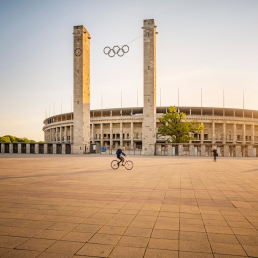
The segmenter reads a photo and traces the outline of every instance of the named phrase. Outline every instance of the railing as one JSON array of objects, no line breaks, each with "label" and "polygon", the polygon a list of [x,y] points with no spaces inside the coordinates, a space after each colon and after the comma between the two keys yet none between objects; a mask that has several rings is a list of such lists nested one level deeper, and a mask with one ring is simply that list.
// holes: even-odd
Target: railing
[{"label": "railing", "polygon": [[[141,155],[142,153],[142,149],[135,148],[133,149],[126,149],[125,151],[126,155]],[[101,154],[106,155],[115,155],[117,150],[118,149],[110,148],[112,149],[108,148],[107,148],[106,147],[105,152],[101,152]]]}]

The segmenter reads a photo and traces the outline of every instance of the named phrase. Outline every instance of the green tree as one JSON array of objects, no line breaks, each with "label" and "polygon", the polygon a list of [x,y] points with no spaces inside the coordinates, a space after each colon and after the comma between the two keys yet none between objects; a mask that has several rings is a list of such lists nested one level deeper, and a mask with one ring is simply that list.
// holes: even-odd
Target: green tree
[{"label": "green tree", "polygon": [[24,142],[29,143],[30,141],[28,138],[24,137],[22,138],[22,142]]},{"label": "green tree", "polygon": [[11,142],[15,142],[15,138],[17,138],[11,135],[6,135],[3,137],[9,137],[10,141]]},{"label": "green tree", "polygon": [[190,133],[198,133],[202,132],[204,128],[203,126],[199,124],[196,126],[194,121],[188,122],[186,122],[186,117],[185,113],[181,112],[179,113],[177,112],[177,108],[175,106],[171,106],[168,111],[168,113],[162,115],[162,117],[158,119],[162,125],[158,128],[158,134],[160,134],[165,135],[170,137],[167,141],[167,142],[180,143],[189,143],[190,140],[194,140],[194,138],[190,136]]},{"label": "green tree", "polygon": [[0,137],[0,142],[23,142],[30,143],[28,142],[35,143],[37,142],[33,140],[29,140],[29,139],[25,137],[21,138],[14,136],[10,135],[7,135]]},{"label": "green tree", "polygon": [[4,137],[0,137],[0,142],[5,142],[10,143],[11,141],[9,137],[7,136],[2,136]]}]

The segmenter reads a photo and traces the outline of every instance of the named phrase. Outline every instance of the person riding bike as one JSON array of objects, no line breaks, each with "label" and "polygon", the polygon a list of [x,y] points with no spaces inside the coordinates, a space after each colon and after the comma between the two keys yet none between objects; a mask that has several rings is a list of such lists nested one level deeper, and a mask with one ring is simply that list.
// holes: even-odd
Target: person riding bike
[{"label": "person riding bike", "polygon": [[123,164],[124,160],[124,157],[123,156],[127,157],[126,156],[125,152],[124,154],[125,148],[126,147],[122,147],[122,149],[118,149],[116,152],[117,158],[121,160],[118,162],[118,166],[122,161],[122,165],[125,165]]}]

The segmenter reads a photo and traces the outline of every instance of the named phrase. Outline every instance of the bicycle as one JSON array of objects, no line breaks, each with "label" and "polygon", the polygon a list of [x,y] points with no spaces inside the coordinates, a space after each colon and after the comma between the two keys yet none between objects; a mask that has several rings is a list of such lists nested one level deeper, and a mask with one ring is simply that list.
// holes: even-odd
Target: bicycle
[{"label": "bicycle", "polygon": [[129,158],[125,157],[124,156],[124,160],[123,162],[119,160],[113,160],[111,163],[111,167],[115,170],[119,168],[120,164],[121,163],[125,163],[121,165],[124,166],[127,170],[131,170],[133,167],[133,162],[127,159]]}]

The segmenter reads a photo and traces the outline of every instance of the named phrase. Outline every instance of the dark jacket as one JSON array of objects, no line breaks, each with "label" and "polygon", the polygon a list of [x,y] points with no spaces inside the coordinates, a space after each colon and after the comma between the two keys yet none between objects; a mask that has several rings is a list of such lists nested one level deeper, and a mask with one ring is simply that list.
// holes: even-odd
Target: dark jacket
[{"label": "dark jacket", "polygon": [[125,156],[127,155],[123,152],[121,151],[123,150],[119,149],[116,151],[117,158],[119,158],[121,154]]}]

